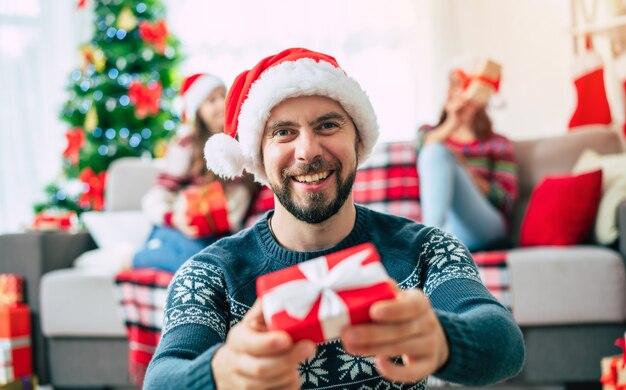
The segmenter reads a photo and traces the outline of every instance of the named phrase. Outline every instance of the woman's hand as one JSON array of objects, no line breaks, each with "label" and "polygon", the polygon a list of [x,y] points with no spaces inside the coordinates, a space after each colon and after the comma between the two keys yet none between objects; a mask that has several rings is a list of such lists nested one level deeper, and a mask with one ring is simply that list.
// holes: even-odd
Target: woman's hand
[{"label": "woman's hand", "polygon": [[174,212],[172,215],[172,226],[179,230],[186,236],[193,239],[199,238],[198,227],[189,224],[189,221],[185,213],[180,213]]}]

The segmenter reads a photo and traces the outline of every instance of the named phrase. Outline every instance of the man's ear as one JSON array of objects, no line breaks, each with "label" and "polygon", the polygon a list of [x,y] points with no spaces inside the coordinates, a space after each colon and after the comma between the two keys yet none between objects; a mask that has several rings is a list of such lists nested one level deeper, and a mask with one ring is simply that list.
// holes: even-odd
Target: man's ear
[{"label": "man's ear", "polygon": [[364,151],[364,143],[363,145],[362,139],[358,130],[356,132],[356,143],[355,147],[357,155],[357,159],[360,161]]}]

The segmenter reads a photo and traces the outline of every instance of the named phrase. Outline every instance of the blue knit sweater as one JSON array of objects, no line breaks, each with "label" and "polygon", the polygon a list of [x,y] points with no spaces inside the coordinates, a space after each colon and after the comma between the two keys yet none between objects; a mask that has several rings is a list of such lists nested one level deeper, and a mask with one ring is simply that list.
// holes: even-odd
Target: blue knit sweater
[{"label": "blue knit sweater", "polygon": [[[256,300],[255,281],[258,276],[333,252],[371,241],[378,250],[385,268],[402,289],[419,288],[428,296],[446,334],[450,348],[449,361],[434,375],[441,379],[460,384],[480,386],[498,382],[515,375],[521,370],[524,359],[524,346],[521,332],[509,312],[492,297],[480,280],[477,269],[465,247],[454,237],[437,229],[429,228],[406,219],[376,212],[357,205],[356,223],[351,233],[335,247],[315,252],[299,252],[287,250],[277,244],[267,225],[267,216],[250,228],[213,244],[186,262],[176,274],[168,290],[162,337],[146,375],[144,389],[215,389],[210,363],[216,350],[222,345],[230,328],[242,318]],[[406,389],[425,389],[426,381],[407,384],[391,384],[377,373],[372,357],[352,356],[344,351],[339,340],[318,345],[316,356],[300,365],[302,389],[374,389],[383,388]]]}]

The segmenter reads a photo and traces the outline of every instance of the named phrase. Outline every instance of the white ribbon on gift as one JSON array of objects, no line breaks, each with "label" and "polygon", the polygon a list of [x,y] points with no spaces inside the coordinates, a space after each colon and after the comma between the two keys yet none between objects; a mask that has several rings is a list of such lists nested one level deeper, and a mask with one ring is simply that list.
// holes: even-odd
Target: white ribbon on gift
[{"label": "white ribbon on gift", "polygon": [[5,384],[14,380],[14,374],[12,360],[12,354],[11,349],[0,348],[0,385]]},{"label": "white ribbon on gift", "polygon": [[13,363],[12,358],[12,349],[26,347],[30,345],[30,340],[29,336],[21,336],[23,337],[5,338],[0,338],[0,385],[5,384],[14,380],[15,380]]},{"label": "white ribbon on gift", "polygon": [[289,316],[302,320],[309,314],[316,301],[322,297],[318,313],[325,341],[339,337],[343,327],[350,324],[350,320],[348,307],[336,291],[341,291],[368,287],[388,280],[387,273],[380,262],[372,262],[362,267],[361,263],[371,255],[373,249],[367,248],[346,258],[329,270],[326,256],[297,265],[306,278],[290,281],[275,287],[263,296],[262,305],[266,322],[270,323],[273,316],[282,311],[286,311]]}]

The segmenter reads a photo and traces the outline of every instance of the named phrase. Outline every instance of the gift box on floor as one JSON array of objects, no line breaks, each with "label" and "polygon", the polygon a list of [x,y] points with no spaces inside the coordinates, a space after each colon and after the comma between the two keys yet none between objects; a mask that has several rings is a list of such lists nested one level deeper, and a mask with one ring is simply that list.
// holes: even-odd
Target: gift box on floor
[{"label": "gift box on floor", "polygon": [[473,74],[467,79],[467,86],[464,92],[465,99],[472,101],[480,105],[486,105],[488,102],[492,94],[498,91],[501,69],[500,65],[488,59],[480,62],[477,66]]},{"label": "gift box on floor", "polygon": [[10,274],[0,274],[0,306],[10,306],[19,304],[23,302],[23,279],[20,275]]},{"label": "gift box on floor", "polygon": [[622,349],[623,351],[622,355],[618,355],[602,358],[601,363],[602,375],[600,379],[603,386],[603,390],[626,390],[626,333],[624,338],[617,339],[614,344]]},{"label": "gift box on floor", "polygon": [[370,322],[369,309],[374,302],[395,297],[395,291],[390,282],[391,280],[381,262],[376,248],[370,242],[307,261],[297,265],[262,276],[257,279],[257,295],[262,298],[262,307],[265,320],[270,329],[287,331],[295,341],[308,339],[317,343],[338,338],[345,325]]},{"label": "gift box on floor", "polygon": [[208,184],[193,186],[184,191],[185,211],[190,225],[198,227],[198,237],[207,236],[213,234],[227,233],[230,229],[228,217],[226,197],[222,185],[219,180]]},{"label": "gift box on floor", "polygon": [[19,303],[19,305],[0,307],[0,384],[6,384],[20,378],[32,375],[32,355],[30,341],[31,326],[30,321],[30,312],[28,306]]}]

